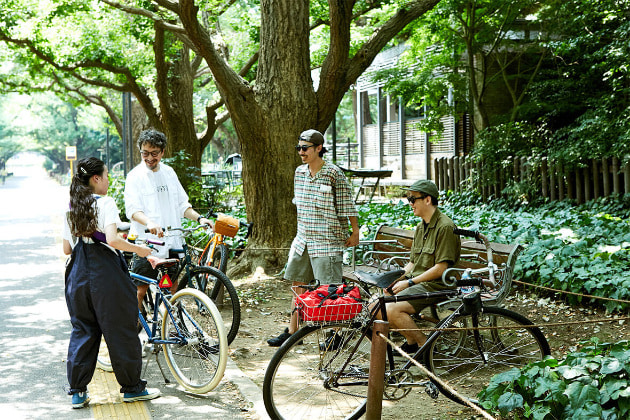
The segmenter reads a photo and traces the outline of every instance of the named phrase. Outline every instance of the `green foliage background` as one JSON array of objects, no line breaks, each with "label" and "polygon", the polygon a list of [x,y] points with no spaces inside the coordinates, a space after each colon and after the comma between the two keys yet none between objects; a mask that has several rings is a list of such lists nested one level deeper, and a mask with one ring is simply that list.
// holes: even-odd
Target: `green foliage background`
[{"label": "green foliage background", "polygon": [[[568,202],[555,202],[534,206],[530,205],[516,206],[504,200],[496,200],[490,203],[483,203],[473,194],[451,194],[441,202],[440,207],[458,226],[481,231],[493,241],[501,243],[519,243],[526,248],[517,261],[514,275],[517,280],[571,292],[630,301],[630,195],[610,197],[575,206]],[[372,239],[379,225],[384,223],[393,226],[412,229],[420,222],[412,213],[408,204],[399,199],[389,204],[374,204],[359,206],[363,237]],[[572,304],[585,304],[603,306],[609,311],[618,311],[628,308],[627,304],[566,295],[561,297]]]}]

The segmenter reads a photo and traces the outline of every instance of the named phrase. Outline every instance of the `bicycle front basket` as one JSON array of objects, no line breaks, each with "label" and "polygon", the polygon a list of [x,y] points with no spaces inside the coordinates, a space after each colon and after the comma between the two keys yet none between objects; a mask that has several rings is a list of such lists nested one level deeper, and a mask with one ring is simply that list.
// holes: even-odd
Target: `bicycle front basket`
[{"label": "bicycle front basket", "polygon": [[233,217],[223,214],[219,214],[215,223],[214,227],[214,231],[219,234],[229,237],[235,237],[238,232],[239,228],[239,220]]}]

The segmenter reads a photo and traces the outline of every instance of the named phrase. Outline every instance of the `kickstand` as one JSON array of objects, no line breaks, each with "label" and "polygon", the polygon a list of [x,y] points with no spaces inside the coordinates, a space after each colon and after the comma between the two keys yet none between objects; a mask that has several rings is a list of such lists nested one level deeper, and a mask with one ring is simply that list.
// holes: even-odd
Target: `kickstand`
[{"label": "kickstand", "polygon": [[164,370],[160,363],[159,358],[158,359],[159,352],[155,352],[156,361],[166,384],[170,384],[171,383],[170,381],[165,374]]}]

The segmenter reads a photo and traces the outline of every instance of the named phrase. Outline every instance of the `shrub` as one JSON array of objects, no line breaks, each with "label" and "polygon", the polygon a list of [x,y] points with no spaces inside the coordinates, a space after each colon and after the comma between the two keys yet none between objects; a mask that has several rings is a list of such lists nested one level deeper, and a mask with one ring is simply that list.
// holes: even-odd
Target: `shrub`
[{"label": "shrub", "polygon": [[615,344],[599,343],[598,338],[592,338],[581,351],[569,354],[565,360],[560,361],[550,358],[531,364],[521,370],[515,369],[497,375],[492,378],[488,387],[479,394],[481,406],[490,411],[499,412],[503,417],[535,419],[616,419],[627,418],[630,413],[630,344],[627,340]]}]

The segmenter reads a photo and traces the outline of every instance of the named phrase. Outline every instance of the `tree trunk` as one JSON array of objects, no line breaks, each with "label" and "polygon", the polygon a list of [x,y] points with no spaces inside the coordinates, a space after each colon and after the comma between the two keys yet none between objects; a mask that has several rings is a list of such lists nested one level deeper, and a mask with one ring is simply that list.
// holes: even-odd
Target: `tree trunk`
[{"label": "tree trunk", "polygon": [[[261,49],[258,70],[253,98],[257,105],[254,115],[231,109],[231,101],[225,100],[242,146],[244,195],[249,220],[254,223],[251,243],[245,255],[249,260],[242,269],[273,266],[281,267],[286,259],[288,248],[297,230],[296,209],[293,203],[293,175],[299,160],[294,148],[297,143],[297,133],[310,128],[323,128],[315,126],[318,113],[317,102],[310,73],[310,58],[302,52],[309,50],[309,13],[307,1],[282,0],[267,1],[262,0]],[[282,19],[272,18],[283,15]]]},{"label": "tree trunk", "polygon": [[392,38],[414,19],[431,9],[439,0],[420,0],[408,3],[380,28],[375,29],[375,33],[354,55],[350,55],[350,27],[354,3],[346,0],[329,0],[330,50],[322,66],[318,87],[312,85],[309,37],[309,0],[260,0],[261,17],[260,50],[255,87],[251,86],[225,62],[213,44],[212,39],[197,19],[198,9],[193,0],[180,0],[177,11],[188,36],[208,65],[231,118],[242,148],[244,197],[249,221],[253,223],[253,232],[243,259],[229,274],[234,275],[256,267],[282,267],[288,255],[288,248],[296,232],[296,209],[292,202],[294,171],[300,161],[294,149],[299,133],[307,129],[326,130],[344,94]]}]

